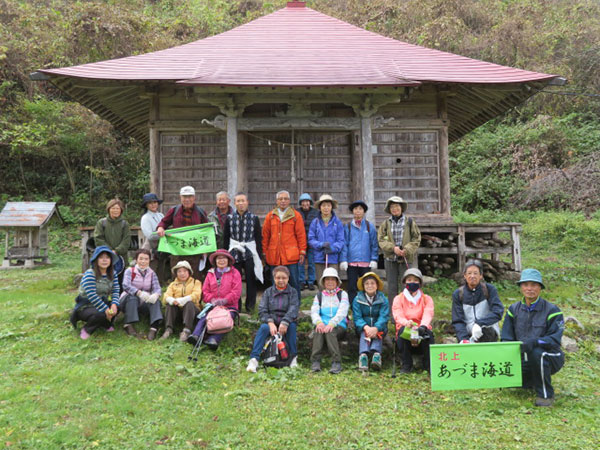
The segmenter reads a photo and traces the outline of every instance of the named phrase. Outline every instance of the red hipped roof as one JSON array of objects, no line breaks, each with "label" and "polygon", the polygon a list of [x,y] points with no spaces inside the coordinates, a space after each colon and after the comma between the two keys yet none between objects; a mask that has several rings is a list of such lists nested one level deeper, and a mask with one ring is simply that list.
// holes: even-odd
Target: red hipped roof
[{"label": "red hipped roof", "polygon": [[424,83],[458,83],[481,84],[514,83],[550,80],[556,76],[503,66],[402,42],[373,33],[305,7],[303,2],[290,2],[287,7],[221,34],[180,46],[156,52],[64,68],[38,71],[50,75],[102,80],[156,81],[167,80],[187,85],[208,86],[343,87],[414,86]]}]

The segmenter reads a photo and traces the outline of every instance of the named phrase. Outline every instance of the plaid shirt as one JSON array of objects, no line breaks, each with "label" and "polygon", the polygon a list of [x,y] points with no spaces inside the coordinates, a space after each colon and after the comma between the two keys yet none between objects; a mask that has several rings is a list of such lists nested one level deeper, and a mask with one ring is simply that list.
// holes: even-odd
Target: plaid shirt
[{"label": "plaid shirt", "polygon": [[[404,231],[405,217],[403,214],[397,221],[392,215],[391,222],[391,229],[394,240],[395,245],[402,248],[403,237]],[[398,261],[398,256],[394,255],[394,261]]]}]

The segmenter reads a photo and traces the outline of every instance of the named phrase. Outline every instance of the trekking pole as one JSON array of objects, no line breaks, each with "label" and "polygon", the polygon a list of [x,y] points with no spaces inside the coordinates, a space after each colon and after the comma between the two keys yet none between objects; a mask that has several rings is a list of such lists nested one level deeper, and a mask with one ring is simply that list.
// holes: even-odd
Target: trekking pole
[{"label": "trekking pole", "polygon": [[396,336],[392,337],[393,348],[392,365],[392,373],[391,378],[396,378]]},{"label": "trekking pole", "polygon": [[406,257],[403,254],[403,259],[405,263],[406,268],[408,271],[409,267]]},{"label": "trekking pole", "polygon": [[328,265],[328,253],[325,253],[325,269],[327,269]]},{"label": "trekking pole", "polygon": [[198,355],[203,341],[207,326],[205,325],[199,337],[188,357],[188,362],[192,360],[195,364],[198,360]]}]

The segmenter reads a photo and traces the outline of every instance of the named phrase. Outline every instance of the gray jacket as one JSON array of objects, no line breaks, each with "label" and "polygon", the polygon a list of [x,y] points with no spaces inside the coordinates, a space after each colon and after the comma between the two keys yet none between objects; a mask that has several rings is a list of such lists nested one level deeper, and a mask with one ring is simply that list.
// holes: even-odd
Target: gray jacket
[{"label": "gray jacket", "polygon": [[286,325],[296,321],[298,314],[300,304],[297,291],[289,285],[284,290],[280,291],[274,285],[265,290],[260,301],[258,311],[261,322],[266,323],[272,322],[276,325],[283,323]]}]

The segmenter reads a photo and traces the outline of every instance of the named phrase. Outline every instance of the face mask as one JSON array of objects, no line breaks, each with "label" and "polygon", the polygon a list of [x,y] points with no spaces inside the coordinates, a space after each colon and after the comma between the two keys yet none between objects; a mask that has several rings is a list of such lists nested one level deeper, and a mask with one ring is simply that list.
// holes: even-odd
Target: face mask
[{"label": "face mask", "polygon": [[419,290],[420,286],[420,283],[416,282],[409,282],[411,283],[406,283],[406,289],[412,294]]}]

